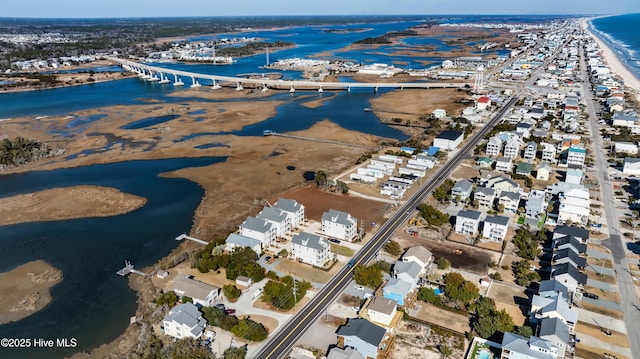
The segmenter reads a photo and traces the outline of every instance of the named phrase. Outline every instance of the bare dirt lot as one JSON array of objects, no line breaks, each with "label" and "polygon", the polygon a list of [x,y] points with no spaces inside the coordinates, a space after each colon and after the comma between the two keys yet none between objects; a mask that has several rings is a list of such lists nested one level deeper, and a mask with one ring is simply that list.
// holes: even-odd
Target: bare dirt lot
[{"label": "bare dirt lot", "polygon": [[470,332],[471,329],[469,325],[470,321],[468,316],[454,313],[437,307],[431,304],[425,302],[419,301],[417,305],[419,306],[417,313],[414,316],[425,321],[433,323],[460,333]]}]

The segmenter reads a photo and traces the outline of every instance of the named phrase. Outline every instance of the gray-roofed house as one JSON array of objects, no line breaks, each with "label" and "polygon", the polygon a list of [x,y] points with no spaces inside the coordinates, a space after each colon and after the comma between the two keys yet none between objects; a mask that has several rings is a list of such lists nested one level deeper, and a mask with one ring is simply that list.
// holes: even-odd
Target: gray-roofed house
[{"label": "gray-roofed house", "polygon": [[559,237],[555,237],[555,234],[552,243],[552,249],[558,250],[566,248],[570,248],[578,254],[585,254],[588,246],[584,243],[577,237],[570,235],[566,235]]},{"label": "gray-roofed house", "polygon": [[577,323],[579,314],[577,310],[571,308],[564,296],[560,295],[553,297],[543,297],[539,295],[534,295],[531,300],[530,323],[535,324],[539,324],[543,318],[560,318],[567,326],[572,335],[574,332],[575,326]]},{"label": "gray-roofed house", "polygon": [[258,218],[252,217],[247,217],[247,219],[240,225],[239,230],[240,234],[258,240],[262,243],[262,247],[265,248],[269,247],[276,239],[277,230],[275,226],[270,222],[266,220]]},{"label": "gray-roofed house", "polygon": [[525,159],[532,160],[536,158],[537,151],[537,147],[538,147],[537,143],[533,141],[529,141],[525,147],[523,156]]},{"label": "gray-roofed house", "polygon": [[451,194],[452,198],[456,201],[464,202],[466,199],[470,197],[472,191],[473,183],[465,178],[461,180],[457,181],[451,189]]},{"label": "gray-roofed house", "polygon": [[291,253],[292,257],[301,262],[322,268],[331,258],[329,241],[317,235],[306,232],[302,232],[294,235],[291,241],[292,245],[292,251]]},{"label": "gray-roofed house", "polygon": [[553,239],[557,239],[557,238],[566,236],[568,235],[574,237],[582,243],[586,243],[589,238],[589,231],[583,228],[573,226],[569,226],[559,225],[554,228]]},{"label": "gray-roofed house", "polygon": [[557,349],[549,342],[534,336],[528,338],[509,332],[504,333],[501,347],[502,347],[501,359],[557,359]]},{"label": "gray-roofed house", "polygon": [[279,209],[287,214],[290,219],[292,227],[296,228],[303,224],[305,219],[305,207],[301,204],[294,200],[280,198],[272,207]]},{"label": "gray-roofed house", "polygon": [[499,155],[502,150],[503,141],[498,137],[496,136],[492,136],[487,142],[485,152],[487,156],[491,156],[495,157],[499,156]]},{"label": "gray-roofed house", "polygon": [[539,337],[552,343],[558,350],[558,358],[564,358],[566,350],[571,339],[568,327],[560,318],[543,318],[539,327]]},{"label": "gray-roofed house", "polygon": [[585,269],[587,261],[586,258],[581,256],[570,248],[565,248],[554,251],[552,259],[552,264],[554,265],[568,263],[572,264],[575,267],[580,270]]},{"label": "gray-roofed house", "polygon": [[512,159],[504,157],[502,157],[497,159],[495,163],[495,167],[496,171],[502,171],[500,172],[510,173],[513,169],[513,163]]},{"label": "gray-roofed house", "polygon": [[263,219],[273,224],[276,228],[276,233],[277,237],[284,237],[292,227],[291,222],[291,218],[283,211],[279,209],[271,207],[266,207],[255,217],[258,218]]},{"label": "gray-roofed house", "polygon": [[520,200],[520,193],[503,191],[498,198],[498,204],[503,206],[505,212],[517,213]]},{"label": "gray-roofed house", "polygon": [[230,233],[225,242],[225,251],[231,252],[237,247],[246,247],[250,248],[256,252],[256,256],[261,255],[262,251],[262,242],[256,239],[235,233]]},{"label": "gray-roofed house", "polygon": [[358,351],[363,357],[375,359],[378,358],[379,351],[386,335],[386,329],[376,325],[364,319],[358,318],[353,318],[348,320],[347,324],[339,327],[336,333],[338,338],[338,342],[337,346],[341,348],[351,347]]},{"label": "gray-roofed house", "polygon": [[367,315],[371,321],[389,326],[393,320],[397,312],[397,304],[395,300],[390,299],[379,296],[374,296],[369,303],[367,307]]},{"label": "gray-roofed house", "polygon": [[189,276],[181,275],[175,278],[173,290],[178,296],[187,296],[193,299],[193,304],[204,306],[211,306],[217,299],[221,297],[221,288],[198,281]]},{"label": "gray-roofed house", "polygon": [[478,232],[480,221],[481,212],[473,210],[462,210],[457,213],[455,224],[455,232],[462,234],[466,236],[474,236]]},{"label": "gray-roofed house", "polygon": [[575,293],[578,288],[582,288],[587,282],[587,275],[581,272],[574,266],[569,262],[556,265],[552,267],[551,277],[555,279],[566,285],[569,290],[570,291]]},{"label": "gray-roofed house", "polygon": [[423,269],[430,265],[433,259],[433,254],[429,250],[422,246],[413,246],[406,250],[400,259],[400,261],[405,262],[415,262],[419,264]]},{"label": "gray-roofed house", "polygon": [[493,189],[477,186],[473,196],[474,202],[478,201],[477,202],[479,208],[492,209],[494,204],[495,196],[495,192]]},{"label": "gray-roofed house", "polygon": [[402,280],[412,284],[412,290],[416,287],[423,269],[418,263],[412,261],[408,262],[404,262],[398,259],[394,265],[393,269],[393,273],[394,277]]},{"label": "gray-roofed house", "polygon": [[503,216],[499,216],[487,216],[484,221],[483,228],[482,240],[486,240],[496,242],[502,242],[505,238],[508,230],[510,218]]},{"label": "gray-roofed house", "polygon": [[188,302],[174,306],[164,318],[162,322],[162,327],[165,334],[177,339],[189,338],[198,339],[200,338],[207,324],[207,323],[198,309],[194,304]]},{"label": "gray-roofed house", "polygon": [[328,352],[327,359],[366,359],[358,351],[350,347],[343,348],[334,347]]},{"label": "gray-roofed house", "polygon": [[537,220],[536,221],[541,219],[543,214],[546,212],[547,203],[545,200],[544,196],[530,196],[527,200],[525,206],[525,212],[526,218]]},{"label": "gray-roofed house", "polygon": [[348,213],[343,212],[332,209],[322,214],[322,232],[327,236],[347,241],[351,241],[355,239],[357,234],[357,220]]},{"label": "gray-roofed house", "polygon": [[485,186],[493,189],[496,191],[496,195],[500,196],[503,191],[520,193],[521,191],[519,184],[515,182],[509,177],[504,175],[493,177],[487,180]]},{"label": "gray-roofed house", "polygon": [[548,280],[544,280],[540,283],[538,292],[540,296],[545,297],[554,297],[560,295],[567,299],[569,295],[569,289],[562,283],[552,278],[552,279]]}]

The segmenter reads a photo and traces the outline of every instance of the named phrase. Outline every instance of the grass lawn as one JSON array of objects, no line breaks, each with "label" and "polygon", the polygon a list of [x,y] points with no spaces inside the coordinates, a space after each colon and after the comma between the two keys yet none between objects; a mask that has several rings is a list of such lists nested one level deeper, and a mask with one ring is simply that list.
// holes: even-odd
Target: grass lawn
[{"label": "grass lawn", "polygon": [[333,243],[330,243],[330,251],[339,255],[341,255],[349,257],[353,256],[355,252],[353,249],[337,244]]}]

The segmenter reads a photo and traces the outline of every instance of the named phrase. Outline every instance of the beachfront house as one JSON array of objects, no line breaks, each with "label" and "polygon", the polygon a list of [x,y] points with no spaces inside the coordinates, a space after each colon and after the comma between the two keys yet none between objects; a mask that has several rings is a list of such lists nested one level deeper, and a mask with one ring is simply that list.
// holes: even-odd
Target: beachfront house
[{"label": "beachfront house", "polygon": [[350,318],[346,325],[342,325],[337,331],[337,345],[339,348],[352,347],[357,351],[365,358],[378,358],[382,348],[381,347],[386,334],[386,329],[364,319],[358,318]]},{"label": "beachfront house", "polygon": [[192,298],[194,304],[201,306],[211,306],[216,300],[221,298],[222,294],[221,289],[215,286],[204,283],[200,281],[196,280],[189,276],[184,275],[180,275],[175,278],[173,290],[179,297],[186,296]]},{"label": "beachfront house", "polygon": [[291,242],[292,246],[292,250],[291,255],[295,260],[318,267],[322,267],[326,265],[331,258],[330,247],[328,240],[317,235],[306,232],[302,232],[294,235]]},{"label": "beachfront house", "polygon": [[502,353],[501,351],[500,359],[557,359],[558,349],[550,342],[535,336],[528,338],[510,332],[506,332],[503,337],[501,347]]},{"label": "beachfront house", "polygon": [[202,335],[207,323],[202,314],[194,304],[188,302],[186,303],[179,304],[172,308],[162,321],[162,328],[165,334],[176,339],[190,338],[199,339]]},{"label": "beachfront house", "polygon": [[327,236],[347,241],[351,241],[355,239],[357,235],[357,220],[348,213],[331,209],[327,212],[323,213],[322,218],[322,232]]},{"label": "beachfront house", "polygon": [[367,306],[367,314],[369,318],[372,322],[382,324],[386,326],[389,326],[393,320],[397,312],[397,304],[395,300],[390,299],[379,296],[374,296],[371,300]]},{"label": "beachfront house", "polygon": [[249,217],[239,226],[239,232],[241,235],[259,240],[262,244],[262,248],[264,249],[268,247],[276,240],[277,234],[277,230],[275,226],[270,222],[263,219],[253,217]]},{"label": "beachfront house", "polygon": [[301,204],[294,200],[280,198],[272,207],[283,211],[289,217],[292,228],[297,228],[303,224],[305,219],[305,207]]}]

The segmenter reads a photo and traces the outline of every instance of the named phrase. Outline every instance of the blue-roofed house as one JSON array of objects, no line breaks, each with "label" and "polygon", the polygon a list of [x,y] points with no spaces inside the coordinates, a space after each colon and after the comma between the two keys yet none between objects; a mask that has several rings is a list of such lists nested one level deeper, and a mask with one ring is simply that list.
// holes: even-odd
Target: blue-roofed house
[{"label": "blue-roofed house", "polygon": [[386,298],[395,300],[398,304],[402,306],[405,302],[405,297],[412,291],[413,284],[397,278],[391,278],[386,284],[383,288],[383,296]]},{"label": "blue-roofed house", "polygon": [[416,148],[403,146],[403,147],[400,148],[400,151],[407,154],[412,155],[416,150]]}]

